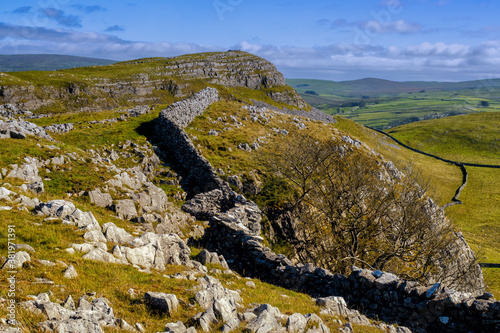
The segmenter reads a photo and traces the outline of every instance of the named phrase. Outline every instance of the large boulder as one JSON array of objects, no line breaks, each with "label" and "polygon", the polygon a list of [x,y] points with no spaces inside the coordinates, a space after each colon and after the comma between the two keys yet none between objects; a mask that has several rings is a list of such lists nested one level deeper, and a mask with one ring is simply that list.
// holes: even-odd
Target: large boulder
[{"label": "large boulder", "polygon": [[40,215],[55,217],[63,218],[67,216],[72,214],[75,210],[75,205],[71,202],[63,200],[53,200],[46,203],[40,203],[35,209],[36,213]]},{"label": "large boulder", "polygon": [[102,227],[106,240],[109,242],[118,244],[123,245],[129,244],[134,238],[133,236],[128,233],[128,232],[121,228],[118,228],[114,223],[110,222],[105,224]]},{"label": "large boulder", "polygon": [[128,199],[124,199],[122,200],[118,200],[116,204],[112,206],[112,210],[117,213],[119,217],[123,219],[130,220],[137,217],[137,211],[136,209],[134,200]]},{"label": "large boulder", "polygon": [[113,204],[113,200],[110,194],[108,193],[102,193],[98,187],[97,189],[88,192],[90,199],[91,203],[101,207],[108,207],[112,205]]},{"label": "large boulder", "polygon": [[35,161],[31,161],[30,163],[23,163],[20,168],[17,164],[11,165],[12,171],[5,177],[10,178],[17,178],[29,183],[39,182],[43,180],[41,178],[38,174],[39,171]]},{"label": "large boulder", "polygon": [[8,257],[8,260],[3,264],[2,269],[5,270],[16,270],[22,268],[22,267],[25,262],[29,262],[31,260],[30,256],[27,252],[23,251],[18,251],[20,252],[17,252],[13,255]]},{"label": "large boulder", "polygon": [[161,313],[167,313],[171,316],[175,311],[176,313],[179,303],[176,296],[172,294],[168,294],[157,292],[152,292],[150,291],[145,293],[145,300],[150,308]]}]

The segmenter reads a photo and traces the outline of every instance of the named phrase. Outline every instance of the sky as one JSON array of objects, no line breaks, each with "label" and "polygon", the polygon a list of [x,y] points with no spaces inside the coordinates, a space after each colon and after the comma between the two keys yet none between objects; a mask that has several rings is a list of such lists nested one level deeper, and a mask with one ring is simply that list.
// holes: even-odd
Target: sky
[{"label": "sky", "polygon": [[242,50],[262,57],[274,63],[286,78],[304,78],[340,81],[372,77],[400,81],[449,81],[482,80],[500,77],[500,1],[496,0],[303,0],[161,0],[89,0],[67,0],[9,1],[3,0],[0,9],[0,54],[62,54],[120,60],[127,60],[148,57],[168,57],[185,54],[211,51]]}]

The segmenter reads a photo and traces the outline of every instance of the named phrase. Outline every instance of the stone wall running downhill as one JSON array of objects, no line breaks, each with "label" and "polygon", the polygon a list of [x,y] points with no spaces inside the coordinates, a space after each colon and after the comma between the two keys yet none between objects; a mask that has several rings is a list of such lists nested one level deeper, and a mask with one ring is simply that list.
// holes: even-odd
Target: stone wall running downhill
[{"label": "stone wall running downhill", "polygon": [[174,104],[163,110],[156,122],[155,137],[161,149],[167,154],[175,159],[177,164],[184,169],[182,183],[188,192],[195,193],[205,192],[216,189],[223,189],[228,186],[218,177],[210,164],[197,150],[184,129],[197,115],[201,115],[206,108],[211,104],[218,101],[218,90],[211,88],[207,88],[190,97]]},{"label": "stone wall running downhill", "polygon": [[[391,273],[361,269],[354,267],[350,276],[335,274],[311,264],[295,264],[285,256],[276,254],[262,244],[263,239],[260,235],[261,212],[256,204],[233,192],[216,174],[210,164],[195,148],[183,129],[196,115],[201,114],[206,107],[217,100],[217,93],[212,89],[205,89],[191,98],[175,104],[163,111],[158,120],[156,133],[162,148],[173,155],[186,168],[189,181],[188,191],[196,190],[200,192],[184,205],[183,209],[201,219],[209,220],[210,224],[205,234],[206,248],[224,255],[231,268],[246,276],[256,277],[264,281],[319,297],[332,296],[343,296],[350,306],[373,318],[410,327],[415,332],[500,332],[500,302],[493,300],[491,295],[486,293],[476,298],[467,293],[456,292],[439,283],[425,287],[413,282],[403,280]],[[203,188],[196,188],[195,184],[204,184]]]}]

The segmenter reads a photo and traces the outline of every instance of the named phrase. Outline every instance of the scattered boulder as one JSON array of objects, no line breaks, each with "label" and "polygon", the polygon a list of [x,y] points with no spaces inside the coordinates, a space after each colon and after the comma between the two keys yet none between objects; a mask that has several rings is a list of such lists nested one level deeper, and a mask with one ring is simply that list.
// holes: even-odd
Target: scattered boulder
[{"label": "scattered boulder", "polygon": [[0,123],[0,139],[3,138],[26,139],[27,135],[31,135],[46,139],[52,141],[54,141],[46,131],[42,128],[33,123],[27,121],[21,120],[11,120]]},{"label": "scattered boulder", "polygon": [[124,199],[122,200],[118,200],[116,204],[112,206],[112,210],[118,214],[118,217],[123,219],[130,220],[137,217],[137,212],[134,201],[130,199]]},{"label": "scattered boulder", "polygon": [[228,269],[229,268],[227,263],[222,255],[219,256],[217,253],[213,252],[209,252],[209,251],[205,249],[200,252],[196,258],[198,261],[204,265],[209,264],[216,264],[221,265],[224,269]]},{"label": "scattered boulder", "polygon": [[74,129],[74,124],[72,123],[65,123],[61,124],[53,124],[48,126],[44,126],[43,128],[45,131],[49,131],[54,133],[63,134],[61,133],[66,133]]},{"label": "scattered boulder", "polygon": [[103,233],[104,231],[105,239],[109,242],[124,245],[128,244],[135,238],[123,229],[116,227],[116,225],[111,222],[108,223],[104,224],[102,227]]},{"label": "scattered boulder", "polygon": [[307,324],[307,322],[306,318],[302,315],[298,313],[295,313],[289,316],[286,324],[286,328],[288,332],[299,333],[300,331],[300,333],[304,332]]},{"label": "scattered boulder", "polygon": [[27,252],[23,251],[18,251],[20,252],[17,252],[12,256],[9,255],[8,260],[3,264],[2,269],[5,270],[16,270],[22,268],[24,263],[29,261],[31,260],[30,256]]},{"label": "scattered boulder", "polygon": [[163,333],[186,333],[187,329],[185,325],[180,321],[179,321],[175,323],[169,323],[165,325],[165,332]]},{"label": "scattered boulder", "polygon": [[27,189],[37,195],[43,193],[44,191],[44,184],[42,181],[38,181],[27,185]]},{"label": "scattered boulder", "polygon": [[179,303],[176,296],[172,294],[168,294],[157,292],[145,292],[145,300],[150,308],[161,313],[167,313],[171,316],[177,310]]},{"label": "scattered boulder", "polygon": [[90,199],[91,203],[101,207],[109,207],[113,204],[113,200],[110,194],[108,193],[102,193],[98,187],[97,189],[88,192]]},{"label": "scattered boulder", "polygon": [[73,265],[69,265],[65,272],[64,273],[64,278],[69,279],[73,279],[77,277],[78,277],[78,272],[77,274],[76,270]]},{"label": "scattered boulder", "polygon": [[83,236],[85,240],[92,242],[104,242],[108,241],[106,239],[100,230],[90,230],[92,231],[87,231]]},{"label": "scattered boulder", "polygon": [[76,209],[73,203],[63,200],[53,200],[46,203],[40,203],[35,209],[36,213],[40,215],[63,218],[73,213]]},{"label": "scattered boulder", "polygon": [[9,178],[17,178],[29,183],[39,182],[42,180],[38,173],[39,171],[36,162],[32,160],[30,163],[23,163],[20,168],[17,164],[11,165],[12,169],[6,177]]}]

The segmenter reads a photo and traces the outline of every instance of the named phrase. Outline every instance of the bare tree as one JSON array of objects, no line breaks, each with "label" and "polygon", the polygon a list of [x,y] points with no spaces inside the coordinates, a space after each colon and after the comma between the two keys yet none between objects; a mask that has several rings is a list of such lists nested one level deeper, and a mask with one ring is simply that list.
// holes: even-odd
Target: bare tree
[{"label": "bare tree", "polygon": [[426,195],[426,188],[419,185],[411,173],[390,176],[381,159],[371,154],[366,150],[333,138],[322,140],[307,134],[298,136],[289,135],[286,139],[269,146],[260,156],[260,162],[268,172],[268,176],[287,182],[293,190],[290,207],[297,220],[296,239],[290,240],[294,246],[298,257],[304,260],[312,260],[318,265],[344,274],[353,265],[375,269],[391,271],[409,279],[428,282],[432,276],[451,274],[447,269],[455,258],[443,254],[453,252],[454,229],[441,212],[435,211],[438,207]]}]

